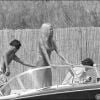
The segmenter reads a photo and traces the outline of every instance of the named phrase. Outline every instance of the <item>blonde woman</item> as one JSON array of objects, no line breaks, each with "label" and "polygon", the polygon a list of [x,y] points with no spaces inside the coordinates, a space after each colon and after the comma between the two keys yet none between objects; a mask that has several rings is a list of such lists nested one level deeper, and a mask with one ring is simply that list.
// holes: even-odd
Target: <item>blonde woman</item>
[{"label": "blonde woman", "polygon": [[[53,38],[53,34],[54,34],[53,30],[53,26],[52,25],[48,23],[44,23],[41,27],[40,31],[41,37],[39,41],[39,47],[38,45],[39,51],[39,55],[40,53],[39,59],[36,66],[41,66],[39,67],[43,66],[46,67],[44,66],[49,66],[51,64],[51,60],[50,58],[52,51],[55,51],[61,59],[65,61],[67,64],[67,61],[65,59],[58,50],[54,39]],[[40,88],[52,86],[52,73],[50,68],[46,68],[48,69],[44,69],[36,72],[35,75],[35,82],[34,84],[35,88]]]}]

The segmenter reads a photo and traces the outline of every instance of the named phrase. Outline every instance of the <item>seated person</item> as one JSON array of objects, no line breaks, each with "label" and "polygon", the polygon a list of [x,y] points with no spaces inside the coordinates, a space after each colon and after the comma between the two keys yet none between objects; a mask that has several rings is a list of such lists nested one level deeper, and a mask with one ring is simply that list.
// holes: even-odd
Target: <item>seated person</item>
[{"label": "seated person", "polygon": [[[79,77],[80,83],[87,83],[87,82],[90,82],[92,80],[92,77],[86,73],[90,72],[91,69],[89,68],[84,67],[84,71],[81,73],[80,77]],[[93,60],[89,58],[84,59],[83,61],[81,61],[81,64],[85,66],[93,66],[94,63]],[[92,71],[92,74],[93,74],[93,71]],[[93,70],[93,69],[92,69]]]},{"label": "seated person", "polygon": [[[84,81],[86,83],[90,83],[88,82],[92,83],[96,83],[97,81],[97,71],[96,73],[95,69],[91,68],[85,68],[85,70],[80,77],[80,79]],[[84,59],[82,62],[81,60],[82,65],[87,66],[89,66],[94,67],[94,63],[92,59],[88,58]]]},{"label": "seated person", "polygon": [[[94,69],[90,68],[83,67],[79,66],[81,67],[75,67],[72,69],[76,72],[75,73],[74,81],[72,75],[71,76],[70,72],[68,72],[62,84],[64,85],[65,84],[80,83],[86,83],[90,82],[95,83],[96,81],[96,73]],[[82,65],[87,66],[93,66],[94,63],[92,59],[88,58],[87,58],[82,61],[81,62]]]}]

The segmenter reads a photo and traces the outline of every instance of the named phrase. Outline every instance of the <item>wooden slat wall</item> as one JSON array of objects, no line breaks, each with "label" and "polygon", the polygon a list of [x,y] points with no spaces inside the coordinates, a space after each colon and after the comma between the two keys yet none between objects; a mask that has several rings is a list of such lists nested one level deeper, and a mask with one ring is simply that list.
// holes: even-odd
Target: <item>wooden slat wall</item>
[{"label": "wooden slat wall", "polygon": [[[77,27],[75,28],[57,29],[55,31],[54,38],[58,47],[59,51],[63,52],[62,53],[68,61],[72,63],[79,64],[81,60],[82,60],[87,57],[89,57],[93,59],[95,63],[98,63],[99,65],[100,59],[100,28],[89,27],[85,27],[81,28]],[[38,40],[40,35],[39,30],[35,29],[37,30],[27,29],[23,29],[25,30],[0,30],[0,57],[2,56],[7,49],[9,49],[9,42],[15,38],[21,41],[22,45],[22,46],[18,52],[17,55],[25,62],[35,65],[35,64],[38,59]],[[11,75],[9,78],[9,79],[14,76],[22,72],[27,70],[29,68],[14,62],[13,61],[10,65]],[[64,78],[66,71],[65,69],[56,69],[58,70],[52,69],[53,75],[53,84],[56,84],[57,82],[60,84]],[[51,57],[53,65],[54,64],[64,64],[64,62],[57,56],[55,52],[53,52]],[[29,87],[33,85],[27,81],[25,81],[29,79],[28,76],[23,79],[28,88]],[[17,83],[15,82],[13,87],[11,88],[17,87]]]}]

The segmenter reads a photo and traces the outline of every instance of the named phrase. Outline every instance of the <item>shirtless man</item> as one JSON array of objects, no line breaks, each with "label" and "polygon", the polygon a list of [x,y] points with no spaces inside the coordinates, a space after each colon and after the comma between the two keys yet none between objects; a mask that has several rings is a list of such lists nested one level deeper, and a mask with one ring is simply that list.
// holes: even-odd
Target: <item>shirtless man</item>
[{"label": "shirtless man", "polygon": [[[23,65],[31,67],[36,67],[28,64],[25,64],[24,62],[20,60],[21,59],[16,56],[16,52],[20,49],[21,45],[20,41],[19,41],[15,39],[16,40],[11,41],[10,44],[11,47],[10,50],[9,50],[5,53],[6,54],[2,56],[0,64],[0,87],[2,87],[7,81],[7,77],[5,77],[10,75],[10,70],[9,66],[12,60],[13,60]],[[7,88],[6,87],[4,92],[3,95],[7,95],[11,93],[10,92],[11,90],[9,84]]]},{"label": "shirtless man", "polygon": [[34,66],[27,64],[20,60],[20,58],[16,56],[16,52],[20,49],[21,45],[20,41],[19,41],[15,39],[16,40],[11,41],[10,44],[11,47],[10,50],[8,50],[5,54],[5,56],[4,54],[1,60],[0,67],[0,72],[4,73],[7,77],[8,76],[10,75],[10,70],[9,66],[12,61],[13,60],[23,65],[31,67],[35,67]]}]

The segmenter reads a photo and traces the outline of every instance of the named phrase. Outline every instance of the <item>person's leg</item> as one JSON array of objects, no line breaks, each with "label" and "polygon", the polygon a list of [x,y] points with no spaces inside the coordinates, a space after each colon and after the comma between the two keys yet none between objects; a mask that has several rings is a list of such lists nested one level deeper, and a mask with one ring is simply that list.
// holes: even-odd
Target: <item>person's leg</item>
[{"label": "person's leg", "polygon": [[[35,71],[34,74],[35,72],[34,77],[34,87],[37,88],[42,88],[52,86],[52,75],[51,68],[46,68],[48,69],[43,69]],[[36,65],[38,68],[41,67],[49,66],[47,62],[44,60],[42,59],[44,58],[40,58],[37,63]]]},{"label": "person's leg", "polygon": [[39,89],[41,87],[38,79],[38,74],[37,76],[38,72],[36,71],[33,72],[34,76],[32,77],[34,82],[34,89]]},{"label": "person's leg", "polygon": [[51,68],[48,68],[44,70],[44,83],[45,81],[44,85],[45,87],[52,86],[52,75]]},{"label": "person's leg", "polygon": [[[2,94],[5,95],[10,95],[11,91],[10,85],[8,84],[5,88],[1,90]],[[7,77],[3,74],[1,74],[0,77],[0,82],[2,82],[2,86],[6,85],[7,81]]]},{"label": "person's leg", "polygon": [[62,81],[62,85],[65,85],[73,83],[72,82],[72,76],[70,72],[68,72],[65,77],[63,83]]},{"label": "person's leg", "polygon": [[50,68],[46,69],[42,69],[35,72],[34,85],[35,88],[41,88],[48,87],[52,86],[52,73]]},{"label": "person's leg", "polygon": [[[37,89],[42,88],[43,78],[44,74],[43,76],[43,71],[39,70],[33,72],[34,76],[34,88]],[[39,59],[36,65],[38,69],[39,68],[42,66],[43,66],[44,63],[42,59]]]},{"label": "person's leg", "polygon": [[3,94],[4,95],[6,95],[4,96],[10,95],[11,91],[11,89],[9,85],[8,85],[2,90]]}]

